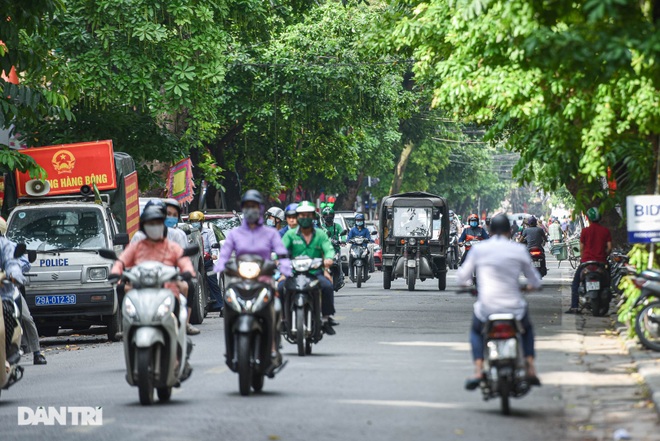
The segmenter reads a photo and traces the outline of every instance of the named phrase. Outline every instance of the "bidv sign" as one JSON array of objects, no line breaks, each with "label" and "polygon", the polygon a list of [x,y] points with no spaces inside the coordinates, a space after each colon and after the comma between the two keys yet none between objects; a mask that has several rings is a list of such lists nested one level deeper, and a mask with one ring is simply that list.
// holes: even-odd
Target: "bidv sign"
[{"label": "bidv sign", "polygon": [[628,240],[632,243],[639,243],[660,242],[660,195],[643,195],[639,196],[627,196],[627,220]]},{"label": "bidv sign", "polygon": [[103,422],[102,407],[97,407],[71,406],[65,407],[45,407],[41,406],[34,409],[28,407],[18,406],[18,425],[43,425],[47,426],[62,425],[101,426]]}]

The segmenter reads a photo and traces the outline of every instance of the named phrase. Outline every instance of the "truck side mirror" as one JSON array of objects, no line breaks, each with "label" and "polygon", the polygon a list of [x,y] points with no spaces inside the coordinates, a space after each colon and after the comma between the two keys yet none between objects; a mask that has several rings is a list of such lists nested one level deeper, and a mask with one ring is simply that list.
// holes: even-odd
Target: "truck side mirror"
[{"label": "truck side mirror", "polygon": [[129,242],[129,235],[126,233],[119,233],[115,234],[114,239],[113,241],[114,245],[121,245],[123,246],[128,244]]},{"label": "truck side mirror", "polygon": [[15,248],[13,256],[16,260],[25,254],[27,248],[25,243],[18,243]]},{"label": "truck side mirror", "polygon": [[31,263],[35,262],[37,258],[37,254],[36,250],[28,250],[28,259],[30,263]]}]

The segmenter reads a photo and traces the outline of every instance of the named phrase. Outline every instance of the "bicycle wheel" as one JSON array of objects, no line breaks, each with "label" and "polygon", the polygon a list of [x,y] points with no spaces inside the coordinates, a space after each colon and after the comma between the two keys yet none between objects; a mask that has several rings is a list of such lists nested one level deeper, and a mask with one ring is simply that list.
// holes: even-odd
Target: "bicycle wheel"
[{"label": "bicycle wheel", "polygon": [[660,300],[654,300],[646,305],[637,316],[635,323],[635,330],[640,341],[645,347],[655,351],[660,351]]},{"label": "bicycle wheel", "polygon": [[575,269],[578,267],[579,263],[579,258],[572,256],[569,257],[569,262],[572,268]]}]

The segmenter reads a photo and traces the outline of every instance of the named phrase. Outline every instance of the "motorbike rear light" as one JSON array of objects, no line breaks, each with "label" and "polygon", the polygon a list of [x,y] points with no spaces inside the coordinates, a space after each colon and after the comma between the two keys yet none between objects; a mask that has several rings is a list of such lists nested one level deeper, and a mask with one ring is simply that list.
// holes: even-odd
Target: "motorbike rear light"
[{"label": "motorbike rear light", "polygon": [[542,254],[542,252],[538,250],[534,250],[530,252],[531,256],[536,257],[540,257]]},{"label": "motorbike rear light", "polygon": [[514,327],[511,323],[494,323],[491,327],[487,336],[491,339],[505,339],[514,338],[516,335],[516,331]]},{"label": "motorbike rear light", "polygon": [[404,245],[406,242],[406,240],[405,239],[401,239],[400,242],[400,244]]}]

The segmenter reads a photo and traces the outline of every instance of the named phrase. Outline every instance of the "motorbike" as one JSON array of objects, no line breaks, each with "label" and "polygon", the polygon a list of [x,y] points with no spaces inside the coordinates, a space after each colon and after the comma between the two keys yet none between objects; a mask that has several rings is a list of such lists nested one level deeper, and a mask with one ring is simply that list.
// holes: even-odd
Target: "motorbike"
[{"label": "motorbike", "polygon": [[369,241],[366,238],[358,236],[353,238],[348,242],[351,244],[350,255],[352,259],[353,273],[352,281],[357,284],[357,288],[361,288],[363,282],[366,282],[369,271],[369,254],[370,252],[368,246]]},{"label": "motorbike", "polygon": [[[339,291],[343,286],[341,275],[341,252],[337,251],[333,259],[333,263],[330,269],[330,273],[332,276],[333,288],[335,292]],[[340,243],[337,239],[331,238],[331,242],[334,248],[338,250]]]},{"label": "motorbike", "polygon": [[642,307],[641,308],[635,319],[635,331],[641,343],[646,347],[655,351],[660,351],[660,271],[651,269],[647,269],[637,274],[633,266],[626,271],[627,275],[631,275],[633,283],[641,290],[640,296],[636,301],[634,308]]},{"label": "motorbike", "polygon": [[[531,386],[527,378],[526,363],[522,348],[522,326],[513,314],[505,313],[499,314],[490,314],[484,326],[482,336],[484,341],[483,374],[480,386],[484,400],[500,398],[501,412],[505,415],[510,415],[510,398],[521,398],[530,391]],[[458,292],[468,292],[474,296],[478,293],[474,287],[460,288]]]},{"label": "motorbike", "polygon": [[580,272],[579,299],[581,309],[585,308],[590,308],[593,316],[605,316],[608,312],[612,295],[607,282],[607,271],[605,263],[594,261],[589,261],[581,263],[577,270]]},{"label": "motorbike", "polygon": [[537,269],[541,278],[547,275],[547,269],[544,250],[540,247],[533,247],[528,250],[532,259],[533,266]]},{"label": "motorbike", "polygon": [[226,290],[224,322],[225,326],[226,360],[227,367],[238,374],[240,395],[247,396],[253,388],[257,393],[263,389],[265,377],[273,378],[287,363],[277,365],[272,357],[273,343],[278,347],[280,338],[278,333],[280,316],[279,302],[275,295],[276,291],[271,276],[277,271],[276,263],[271,260],[265,260],[257,255],[246,254],[228,262],[225,269],[225,274],[230,277]]},{"label": "motorbike", "polygon": [[610,269],[610,281],[611,279],[610,287],[613,293],[619,296],[623,293],[619,287],[619,285],[622,279],[627,273],[626,266],[629,259],[627,255],[621,252],[614,251],[608,257],[608,265]]},{"label": "motorbike", "polygon": [[[20,349],[22,333],[22,329],[20,324],[21,314],[21,310],[19,306],[21,303],[20,292],[15,284],[11,280],[7,279],[4,271],[0,271],[0,390],[7,389],[22,379],[24,372],[24,368],[19,365],[21,357]],[[18,258],[24,254],[26,249],[25,244],[20,244],[16,246],[14,253],[14,258]]]},{"label": "motorbike", "polygon": [[457,232],[450,232],[450,238],[449,247],[447,253],[447,266],[452,269],[458,269],[458,264],[460,260],[460,249],[458,245],[458,237]]},{"label": "motorbike", "polygon": [[[122,280],[130,282],[133,289],[126,292],[122,305],[122,319],[125,362],[127,371],[126,380],[130,385],[138,387],[139,398],[141,405],[149,405],[154,403],[154,388],[160,402],[169,401],[173,387],[178,387],[193,373],[188,361],[193,346],[185,331],[188,318],[186,298],[181,294],[178,300],[170,289],[164,288],[165,284],[172,281],[193,279],[191,274],[180,275],[177,268],[165,265],[156,261],[145,261],[123,272]],[[101,249],[98,254],[108,259],[117,260],[117,256],[113,250]],[[198,252],[198,247],[194,246],[184,249],[184,256],[192,256]]]},{"label": "motorbike", "polygon": [[[470,240],[466,240],[465,242],[457,244],[461,247],[465,247],[465,254],[475,245],[483,239],[472,239]],[[475,287],[477,282],[476,277],[476,273],[473,273],[472,277],[473,285]]]},{"label": "motorbike", "polygon": [[321,287],[319,281],[310,271],[320,269],[323,264],[323,260],[319,258],[313,259],[307,256],[299,256],[291,260],[294,274],[286,280],[284,287],[284,309],[285,313],[284,330],[285,340],[297,346],[299,356],[311,355],[312,351],[312,344],[318,343],[323,337],[321,309]]}]

